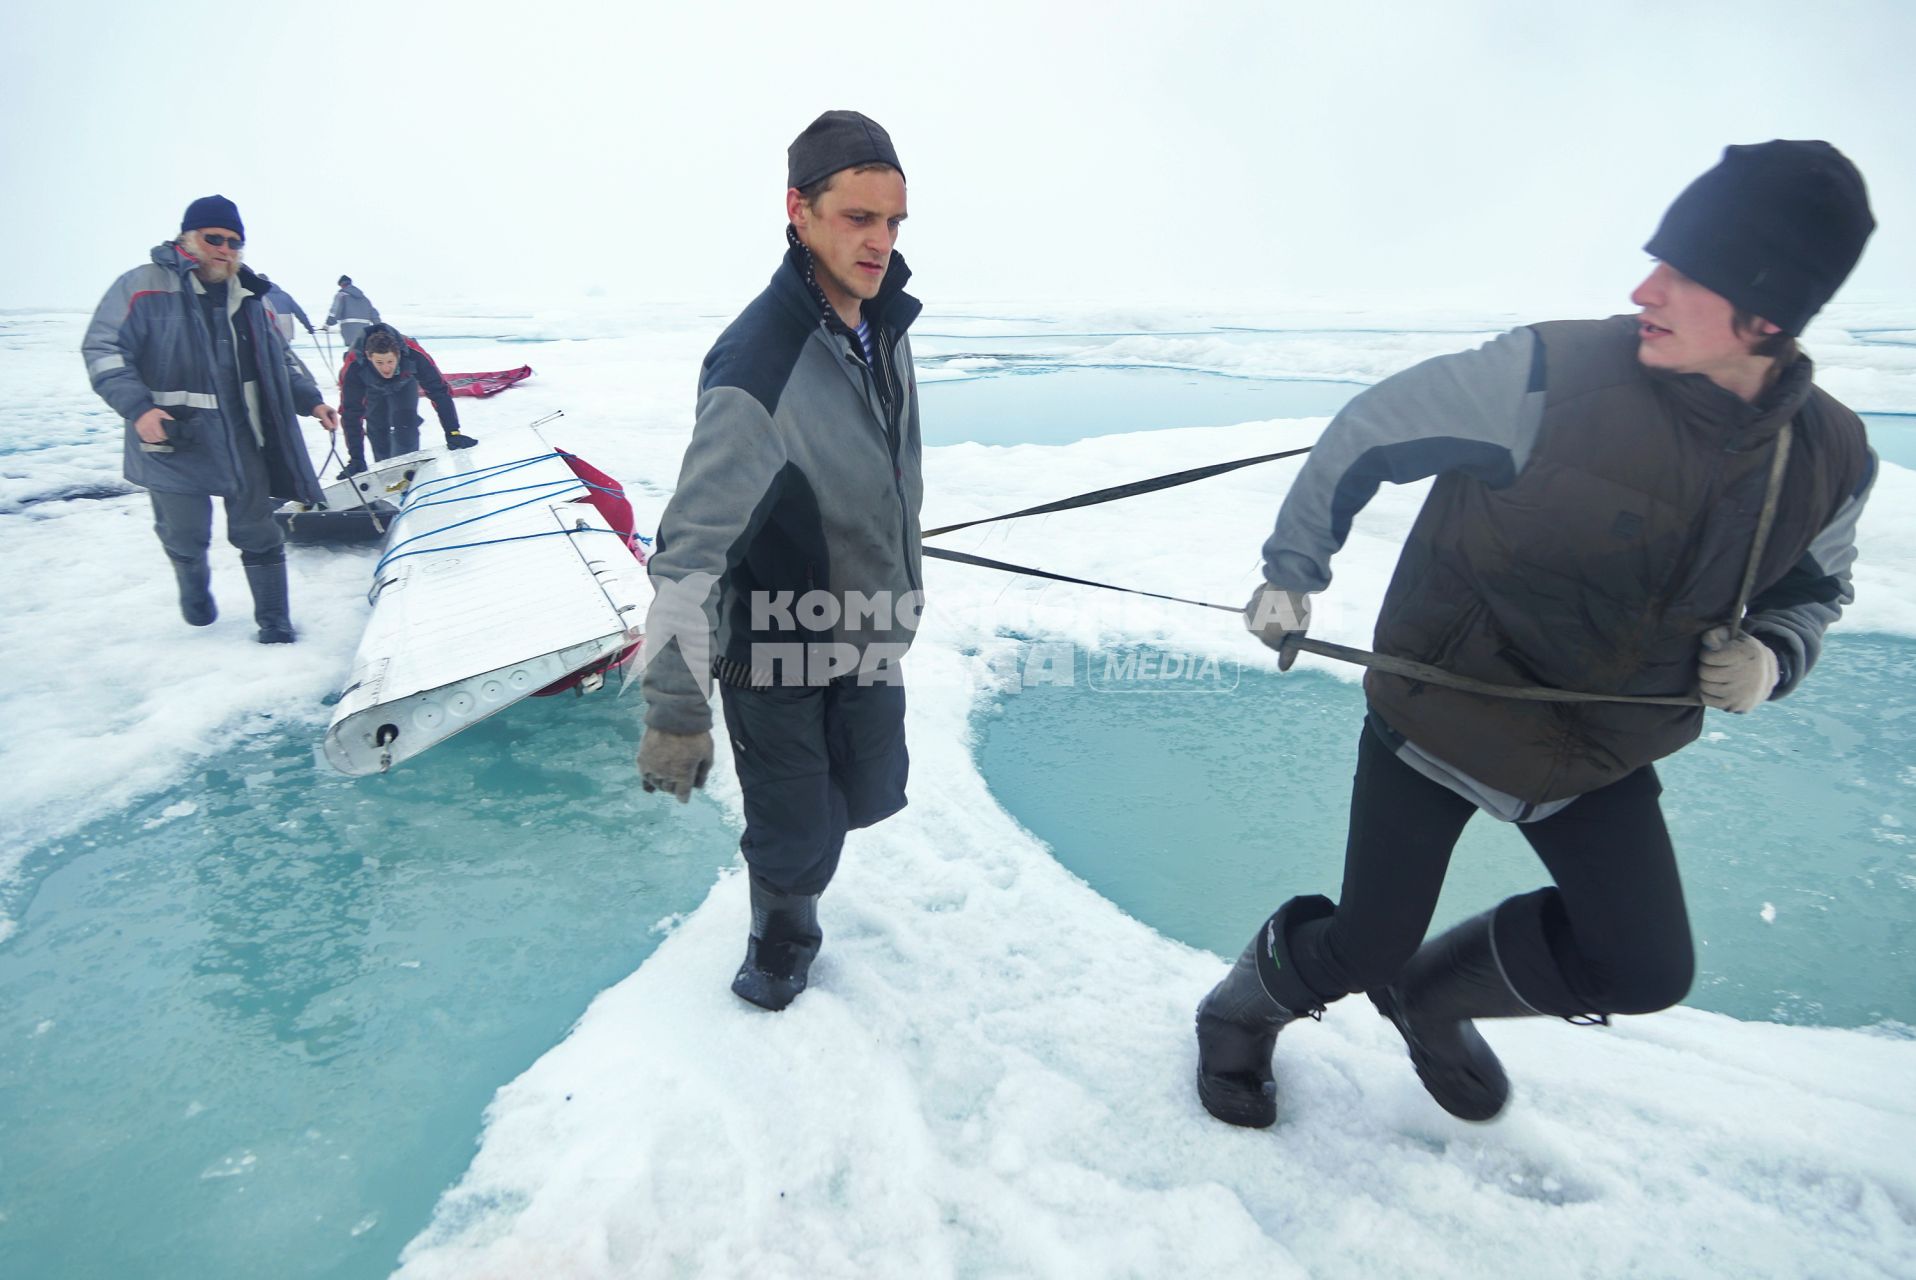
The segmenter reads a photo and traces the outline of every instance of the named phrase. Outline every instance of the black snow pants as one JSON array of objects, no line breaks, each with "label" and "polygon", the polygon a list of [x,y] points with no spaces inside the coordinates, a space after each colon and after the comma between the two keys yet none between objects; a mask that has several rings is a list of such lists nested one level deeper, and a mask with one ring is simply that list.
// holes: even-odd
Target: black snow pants
[{"label": "black snow pants", "polygon": [[[1507,979],[1522,999],[1542,1013],[1564,1016],[1651,1012],[1678,1003],[1688,991],[1694,975],[1693,947],[1677,865],[1658,800],[1662,788],[1652,767],[1645,766],[1544,819],[1518,826],[1556,883],[1506,900],[1495,911],[1493,937]],[[1359,744],[1341,896],[1333,916],[1301,926],[1292,942],[1297,975],[1325,1001],[1389,984],[1425,938],[1455,843],[1477,809],[1471,802],[1409,767],[1367,723]]]},{"label": "black snow pants", "polygon": [[374,462],[418,450],[422,420],[415,407],[409,412],[396,406],[396,397],[368,395],[363,428],[355,424],[347,424],[346,432],[349,457],[359,457],[362,437],[370,446]]},{"label": "black snow pants", "polygon": [[743,688],[721,683],[721,698],[743,796],[746,825],[740,846],[751,872],[784,893],[820,894],[834,877],[847,831],[875,824],[905,807],[909,763],[904,734],[905,693],[901,683],[862,685],[849,678],[821,686]]},{"label": "black snow pants", "polygon": [[[242,552],[242,562],[249,564],[273,563],[283,559],[283,532],[273,516],[275,506],[267,459],[249,430],[241,430],[234,440],[240,463],[241,491],[223,498],[228,541]],[[194,563],[206,557],[210,548],[213,514],[212,496],[149,491],[156,535],[169,557],[177,563]]]}]

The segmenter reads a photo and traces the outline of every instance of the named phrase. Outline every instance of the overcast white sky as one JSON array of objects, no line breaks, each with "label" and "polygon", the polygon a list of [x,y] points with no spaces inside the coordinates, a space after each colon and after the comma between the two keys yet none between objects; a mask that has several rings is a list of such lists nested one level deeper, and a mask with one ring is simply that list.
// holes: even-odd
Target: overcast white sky
[{"label": "overcast white sky", "polygon": [[570,307],[592,286],[620,298],[739,305],[767,278],[781,249],[784,146],[820,109],[854,106],[889,127],[907,170],[912,216],[901,243],[926,302],[1075,300],[1233,306],[1464,304],[1575,315],[1621,309],[1645,262],[1640,248],[1669,199],[1731,142],[1822,136],[1846,151],[1866,173],[1880,226],[1846,300],[1916,300],[1916,163],[1911,156],[1916,5],[1899,0],[1549,3],[1545,0],[1271,0],[1267,3],[671,4],[625,3],[149,4],[109,1],[4,6],[0,225],[13,249],[0,306],[91,306],[114,277],[171,234],[191,198],[218,190],[239,202],[253,264],[284,282],[309,310],[323,310],[342,270],[383,305],[458,297]]}]

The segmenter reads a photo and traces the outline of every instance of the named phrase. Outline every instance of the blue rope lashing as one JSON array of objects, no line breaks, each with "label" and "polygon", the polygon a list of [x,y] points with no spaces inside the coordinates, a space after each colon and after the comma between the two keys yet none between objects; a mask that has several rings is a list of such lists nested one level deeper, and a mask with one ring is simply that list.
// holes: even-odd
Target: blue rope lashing
[{"label": "blue rope lashing", "polygon": [[575,485],[585,483],[572,478],[545,481],[501,490],[493,490],[453,497],[442,497],[410,502],[404,510],[409,511],[438,505],[442,505],[525,492],[535,489],[556,489],[561,492]]},{"label": "blue rope lashing", "polygon": [[368,601],[373,601],[384,584],[378,580],[379,572],[392,561],[416,555],[461,550],[554,536],[572,536],[583,533],[611,534],[623,538],[616,530],[587,525],[583,527],[565,528],[437,547],[421,548],[416,550],[387,555],[375,566],[373,587],[368,591]]},{"label": "blue rope lashing", "polygon": [[547,453],[505,463],[501,463],[454,476],[430,478],[414,485],[410,492],[415,495],[438,493],[442,487],[446,493],[486,479],[554,458],[557,454]]},{"label": "blue rope lashing", "polygon": [[[530,505],[548,500],[555,495],[542,494],[494,511],[483,512],[479,514],[440,528],[422,532],[396,542],[383,553],[374,570],[375,577],[396,557],[395,553],[412,542],[439,534]],[[427,548],[422,550],[444,549],[440,548]]]}]

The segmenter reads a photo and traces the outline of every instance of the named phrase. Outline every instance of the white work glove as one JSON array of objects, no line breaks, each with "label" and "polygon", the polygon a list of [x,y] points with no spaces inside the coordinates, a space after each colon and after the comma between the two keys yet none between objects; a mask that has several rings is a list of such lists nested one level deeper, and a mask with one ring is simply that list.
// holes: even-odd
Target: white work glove
[{"label": "white work glove", "polygon": [[1295,660],[1297,651],[1295,644],[1307,633],[1311,612],[1308,594],[1278,588],[1266,582],[1260,585],[1242,611],[1247,629],[1268,647],[1279,652],[1279,671],[1288,671]]},{"label": "white work glove", "polygon": [[677,733],[649,727],[643,736],[637,760],[644,792],[663,790],[673,795],[682,803],[689,802],[692,791],[704,786],[714,757],[713,737],[709,731],[690,734]]},{"label": "white work glove", "polygon": [[1729,627],[1719,626],[1703,634],[1698,672],[1699,690],[1704,705],[1737,714],[1747,713],[1768,699],[1779,679],[1779,669],[1775,653],[1754,635],[1742,634],[1731,640]]}]

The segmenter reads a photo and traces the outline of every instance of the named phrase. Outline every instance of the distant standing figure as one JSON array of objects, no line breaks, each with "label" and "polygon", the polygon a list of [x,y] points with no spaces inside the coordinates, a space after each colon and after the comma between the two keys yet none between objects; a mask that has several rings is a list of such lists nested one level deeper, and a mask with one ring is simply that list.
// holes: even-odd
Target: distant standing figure
[{"label": "distant standing figure", "polygon": [[349,275],[341,275],[338,280],[339,287],[325,322],[328,327],[338,325],[345,350],[350,353],[359,343],[369,325],[381,319],[379,311],[352,281]]},{"label": "distant standing figure", "polygon": [[290,349],[295,339],[295,322],[304,327],[309,335],[315,333],[315,327],[296,300],[278,284],[269,282],[269,289],[266,295],[266,304],[284,341]]},{"label": "distant standing figure", "polygon": [[336,431],[339,418],[271,324],[263,301],[269,282],[240,263],[244,229],[235,203],[215,194],[189,205],[178,237],[152,249],[150,262],[121,275],[98,305],[82,345],[93,389],[125,420],[124,473],[127,480],[150,491],[156,534],[175,568],[181,613],[191,626],[209,626],[217,617],[208,564],[213,495],[224,499],[228,540],[241,551],[261,643],[292,643],[282,531],[272,517],[276,499],[318,503],[320,487],[295,418],[300,411]]},{"label": "distant standing figure", "polygon": [[382,321],[367,328],[359,346],[348,354],[341,383],[341,408],[349,457],[341,478],[366,470],[364,443],[369,441],[374,461],[418,450],[422,419],[417,406],[421,394],[432,400],[450,451],[471,447],[477,439],[463,434],[450,390],[432,358],[421,346]]}]

